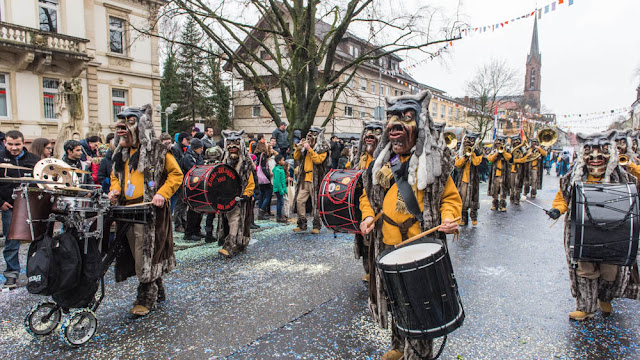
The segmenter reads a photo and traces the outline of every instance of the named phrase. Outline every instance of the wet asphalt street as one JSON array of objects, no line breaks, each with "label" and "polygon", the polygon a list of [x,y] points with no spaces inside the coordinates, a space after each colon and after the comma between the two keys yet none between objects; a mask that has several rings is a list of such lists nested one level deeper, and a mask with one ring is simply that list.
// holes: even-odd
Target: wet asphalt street
[{"label": "wet asphalt street", "polygon": [[[164,278],[169,298],[147,317],[136,319],[128,314],[137,283],[132,279],[120,284],[113,284],[113,273],[107,274],[106,299],[96,313],[99,323],[96,336],[84,346],[75,349],[64,346],[56,334],[35,339],[24,330],[23,320],[29,308],[44,299],[26,292],[23,273],[18,290],[0,293],[0,359],[141,359],[377,359],[387,350],[390,342],[389,331],[378,328],[370,319],[367,308],[367,293],[360,260],[354,259],[352,248],[353,236],[340,234],[335,237],[324,229],[320,235],[292,234],[293,224],[283,226],[271,221],[259,221],[264,229],[255,233],[247,252],[231,260],[221,260],[217,254],[218,246],[186,244],[178,239],[177,269]],[[491,203],[486,194],[486,184],[482,184],[478,226],[465,226],[458,241],[449,245],[466,315],[463,326],[450,335],[442,359],[640,359],[640,303],[628,300],[615,300],[613,315],[605,319],[599,314],[589,323],[569,322],[568,313],[574,309],[562,243],[562,220],[555,224],[540,210],[530,205],[508,206],[508,213],[494,213],[489,210]],[[533,201],[548,209],[557,190],[557,177],[546,175],[543,189]]]}]

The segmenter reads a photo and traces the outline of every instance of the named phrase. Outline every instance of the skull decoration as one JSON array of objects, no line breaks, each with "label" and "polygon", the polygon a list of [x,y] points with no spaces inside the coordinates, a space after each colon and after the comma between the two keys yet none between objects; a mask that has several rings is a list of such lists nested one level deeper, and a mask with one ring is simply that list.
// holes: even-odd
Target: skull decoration
[{"label": "skull decoration", "polygon": [[392,150],[396,154],[408,154],[415,145],[418,137],[418,123],[421,109],[421,105],[418,101],[411,99],[398,99],[395,103],[388,108],[387,113],[388,122],[387,127]]},{"label": "skull decoration", "polygon": [[383,132],[383,124],[380,122],[366,122],[364,126],[363,136],[362,134],[361,142],[364,146],[365,151],[372,156],[380,140],[381,136]]}]

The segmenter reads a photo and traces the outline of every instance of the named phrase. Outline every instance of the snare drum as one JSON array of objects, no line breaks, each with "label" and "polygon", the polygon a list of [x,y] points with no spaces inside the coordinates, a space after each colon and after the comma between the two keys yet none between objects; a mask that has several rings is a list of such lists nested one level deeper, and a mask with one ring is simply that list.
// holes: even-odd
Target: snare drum
[{"label": "snare drum", "polygon": [[573,262],[584,261],[629,266],[635,263],[638,250],[638,241],[640,234],[640,209],[637,190],[635,184],[593,184],[577,182],[574,186],[572,193],[571,226],[569,249]]},{"label": "snare drum", "polygon": [[64,214],[75,211],[96,212],[98,204],[90,198],[83,197],[65,196],[56,196],[55,200],[53,203],[52,211],[55,213]]},{"label": "snare drum", "polygon": [[[29,204],[29,210],[27,207],[27,202],[22,189],[18,188],[14,190],[14,202],[13,206],[12,219],[7,237],[8,240],[17,240],[30,242],[47,232],[47,224],[44,220],[48,219],[52,206],[51,195],[35,188],[28,188],[27,192]],[[32,220],[34,238],[32,238],[30,226],[28,220]],[[29,218],[29,211],[31,215]]]},{"label": "snare drum", "polygon": [[321,183],[318,196],[319,214],[325,226],[333,231],[338,232],[360,234],[359,223],[360,225],[362,215],[358,205],[359,199],[363,192],[363,188],[361,177],[364,170],[346,170],[336,169],[327,173]]},{"label": "snare drum", "polygon": [[447,250],[438,239],[424,239],[396,249],[392,247],[379,255],[376,262],[398,331],[405,337],[411,338],[430,339],[446,335],[461,326],[465,317],[451,261]]},{"label": "snare drum", "polygon": [[206,213],[227,212],[231,210],[236,206],[238,202],[236,198],[242,196],[242,187],[241,178],[234,168],[225,164],[217,164],[213,165],[204,165],[196,166],[189,170],[184,178],[183,185],[183,198],[191,210],[200,213]]},{"label": "snare drum", "polygon": [[147,224],[152,218],[154,209],[151,204],[145,204],[139,205],[133,204],[135,205],[123,206],[111,206],[109,209],[110,218],[117,222],[123,222],[141,224]]}]

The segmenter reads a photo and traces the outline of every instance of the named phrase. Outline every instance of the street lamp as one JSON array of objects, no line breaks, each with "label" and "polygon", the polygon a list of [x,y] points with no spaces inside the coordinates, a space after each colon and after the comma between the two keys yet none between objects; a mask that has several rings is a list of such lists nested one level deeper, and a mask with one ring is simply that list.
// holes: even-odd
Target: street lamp
[{"label": "street lamp", "polygon": [[162,114],[166,114],[165,119],[165,132],[169,133],[168,130],[168,119],[169,115],[173,113],[178,107],[177,103],[172,103],[171,105],[167,107],[163,112],[160,104],[156,106],[156,111],[160,112]]}]

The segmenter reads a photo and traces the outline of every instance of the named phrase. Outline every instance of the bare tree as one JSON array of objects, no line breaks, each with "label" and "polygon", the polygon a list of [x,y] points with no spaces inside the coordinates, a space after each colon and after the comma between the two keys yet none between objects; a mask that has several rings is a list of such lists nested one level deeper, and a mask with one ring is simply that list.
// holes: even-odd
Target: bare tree
[{"label": "bare tree", "polygon": [[522,89],[519,71],[509,67],[504,59],[493,59],[488,63],[483,65],[478,68],[472,80],[468,81],[466,86],[468,94],[471,99],[470,107],[473,109],[469,117],[470,125],[474,132],[479,132],[482,140],[493,130],[494,124],[494,110],[504,102],[516,100]]},{"label": "bare tree", "polygon": [[[323,124],[327,124],[334,116],[336,105],[362,64],[371,63],[382,57],[414,50],[430,54],[426,47],[432,44],[448,42],[459,37],[463,23],[457,20],[457,13],[450,19],[444,17],[441,11],[427,6],[414,7],[389,0],[336,0],[332,1],[306,0],[172,0],[159,15],[174,17],[186,15],[197,22],[208,42],[212,43],[236,74],[244,81],[245,89],[252,90],[278,126],[283,121],[274,104],[281,103],[292,129],[308,130],[313,123],[321,103],[327,100],[331,105]],[[358,39],[366,44],[358,54],[346,54],[340,50],[341,40],[355,33],[362,34]],[[439,29],[430,32],[430,27]]]}]

